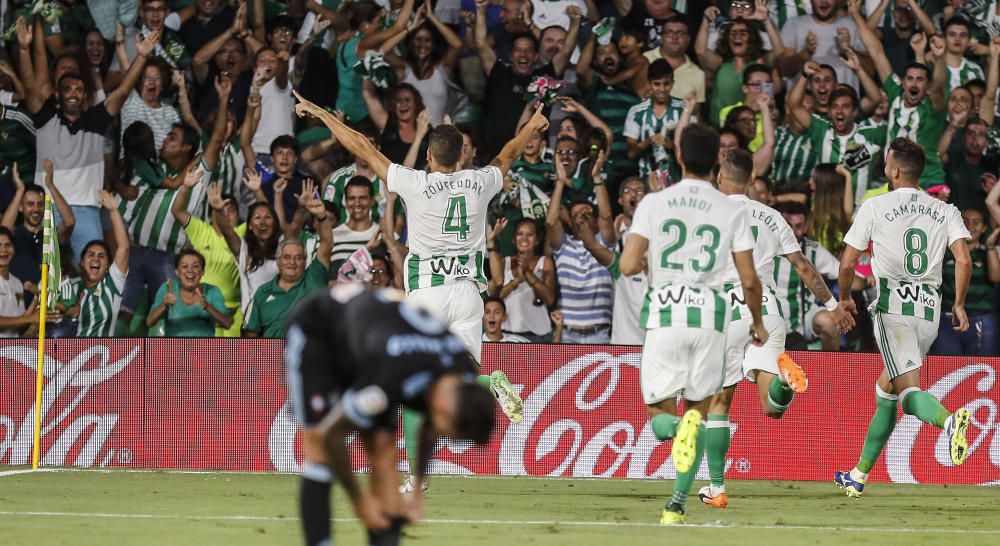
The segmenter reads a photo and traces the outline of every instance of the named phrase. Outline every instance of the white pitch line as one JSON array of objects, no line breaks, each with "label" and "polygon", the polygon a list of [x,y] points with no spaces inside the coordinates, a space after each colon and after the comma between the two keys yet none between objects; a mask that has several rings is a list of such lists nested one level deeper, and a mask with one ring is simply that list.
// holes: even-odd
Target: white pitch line
[{"label": "white pitch line", "polygon": [[[710,524],[687,524],[672,526],[696,529],[743,529],[829,531],[927,533],[949,533],[983,535],[1000,535],[1000,529],[982,530],[971,529],[855,527],[793,525],[770,525],[708,523]],[[0,511],[1,516],[113,518],[128,519],[235,521],[273,521],[296,522],[298,517],[230,515],[203,516],[197,515],[106,513],[30,511]],[[647,522],[605,521],[510,520],[433,519],[424,519],[419,524],[444,525],[515,525],[538,526],[603,527],[665,527],[660,524]],[[357,522],[356,518],[334,518],[333,521],[342,523]]]},{"label": "white pitch line", "polygon": [[58,469],[17,469],[19,470],[0,471],[0,477],[13,475],[30,473],[49,472],[58,472],[62,470]]}]

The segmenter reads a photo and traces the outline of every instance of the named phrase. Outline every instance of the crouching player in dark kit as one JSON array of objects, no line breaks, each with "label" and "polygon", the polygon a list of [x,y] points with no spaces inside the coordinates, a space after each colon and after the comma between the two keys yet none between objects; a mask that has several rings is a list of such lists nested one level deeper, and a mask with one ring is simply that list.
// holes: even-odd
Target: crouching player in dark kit
[{"label": "crouching player in dark kit", "polygon": [[[495,421],[493,395],[476,383],[477,366],[460,339],[449,333],[447,327],[418,307],[401,302],[404,293],[391,290],[368,290],[359,285],[341,285],[306,298],[296,307],[289,321],[285,354],[289,391],[295,412],[304,429],[304,462],[301,479],[300,510],[308,545],[332,545],[330,527],[330,490],[334,476],[342,483],[373,545],[398,544],[401,526],[422,517],[422,502],[419,493],[404,498],[398,491],[395,442],[398,411],[401,405],[423,414],[418,471],[422,479],[438,435],[487,444]],[[371,470],[367,491],[361,488],[352,474],[346,437],[357,431],[366,451]]]}]

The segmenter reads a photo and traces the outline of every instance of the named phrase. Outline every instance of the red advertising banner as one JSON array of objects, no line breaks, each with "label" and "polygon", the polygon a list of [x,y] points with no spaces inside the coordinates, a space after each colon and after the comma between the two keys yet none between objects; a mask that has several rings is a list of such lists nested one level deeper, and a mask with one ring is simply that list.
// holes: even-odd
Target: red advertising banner
[{"label": "red advertising banner", "polygon": [[[272,340],[190,339],[65,339],[47,343],[42,416],[42,465],[109,467],[296,471],[301,457],[298,430],[287,401],[281,342]],[[525,403],[523,423],[512,426],[499,411],[494,439],[484,449],[443,441],[431,468],[434,473],[594,477],[673,478],[669,445],[654,440],[638,390],[640,353],[637,347],[505,344],[485,344],[484,373],[500,366],[520,391]],[[871,354],[804,352],[793,355],[810,376],[809,391],[797,396],[787,414],[780,421],[763,417],[754,384],[741,383],[730,418],[732,437],[727,476],[734,479],[830,480],[835,469],[849,469],[856,463],[874,404],[874,382],[881,370],[881,358]],[[961,468],[951,465],[943,432],[903,414],[872,477],[876,480],[909,483],[1000,484],[1000,444],[997,440],[1000,358],[930,357],[923,368],[923,387],[940,398],[949,410],[965,405],[974,415],[969,434],[971,456]],[[0,465],[30,464],[34,400],[36,343],[11,339],[0,346]],[[355,448],[355,467],[364,469],[364,459]]]}]

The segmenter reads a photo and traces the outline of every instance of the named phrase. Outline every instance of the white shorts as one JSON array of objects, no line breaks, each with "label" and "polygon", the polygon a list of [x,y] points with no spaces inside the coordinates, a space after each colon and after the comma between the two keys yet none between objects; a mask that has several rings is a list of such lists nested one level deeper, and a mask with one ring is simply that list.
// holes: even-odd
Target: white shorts
[{"label": "white shorts", "polygon": [[752,345],[749,331],[752,320],[748,319],[730,322],[727,332],[726,361],[726,373],[724,386],[728,387],[736,384],[745,377],[755,382],[756,370],[761,370],[772,374],[779,375],[777,360],[779,355],[784,351],[786,331],[784,318],[779,315],[767,315],[761,318],[768,333],[768,341],[762,346]]},{"label": "white shorts", "polygon": [[922,362],[938,333],[938,323],[916,317],[874,312],[873,317],[875,338],[882,356],[885,368],[890,380],[909,372],[920,369]]},{"label": "white shorts", "polygon": [[433,287],[419,288],[409,293],[406,298],[406,302],[424,308],[428,313],[444,322],[455,335],[460,338],[477,361],[481,363],[482,335],[482,323],[484,311],[483,300],[477,285],[473,281],[461,280]]},{"label": "white shorts", "polygon": [[685,399],[692,401],[701,401],[721,391],[725,367],[725,334],[715,330],[696,328],[670,327],[647,330],[641,359],[640,380],[643,398],[646,404],[654,404],[673,397],[682,391]]},{"label": "white shorts", "polygon": [[812,342],[820,337],[816,334],[814,327],[814,320],[818,313],[826,310],[824,306],[813,303],[809,307],[803,317],[803,323],[802,327],[804,336],[807,342]]}]

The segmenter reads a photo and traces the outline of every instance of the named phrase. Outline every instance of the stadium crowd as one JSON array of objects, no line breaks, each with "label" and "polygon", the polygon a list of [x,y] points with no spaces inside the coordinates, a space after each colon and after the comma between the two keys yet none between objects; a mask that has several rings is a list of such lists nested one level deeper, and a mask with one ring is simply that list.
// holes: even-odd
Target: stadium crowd
[{"label": "stadium crowd", "polygon": [[[723,153],[737,146],[753,153],[756,178],[749,197],[780,209],[809,259],[834,288],[851,215],[866,198],[887,191],[882,165],[886,144],[898,135],[913,138],[929,153],[922,185],[927,192],[958,207],[973,238],[973,275],[967,307],[973,327],[966,333],[952,332],[946,316],[933,351],[944,354],[997,354],[1000,230],[1000,124],[996,123],[1000,54],[1000,4],[957,0],[732,0],[714,5],[703,0],[256,0],[232,5],[219,0],[38,0],[3,2],[4,45],[0,65],[0,326],[3,336],[35,335],[45,194],[53,198],[63,259],[58,308],[49,335],[68,336],[142,335],[280,337],[291,305],[318,287],[349,281],[402,288],[407,239],[406,208],[364,162],[350,156],[323,125],[295,117],[293,89],[363,133],[394,163],[423,168],[429,128],[453,123],[465,137],[462,168],[486,166],[541,103],[551,129],[535,135],[513,167],[494,206],[486,243],[489,278],[483,340],[642,344],[639,322],[646,286],[644,275],[622,276],[617,262],[637,204],[646,195],[679,181],[675,137],[694,119],[719,127]],[[874,349],[870,324],[844,338],[786,260],[777,261],[773,286],[790,331],[789,348]],[[854,296],[861,308],[874,292],[870,268],[861,263]],[[955,260],[946,257],[943,309],[949,310]],[[455,234],[468,229],[456,215]]]}]

